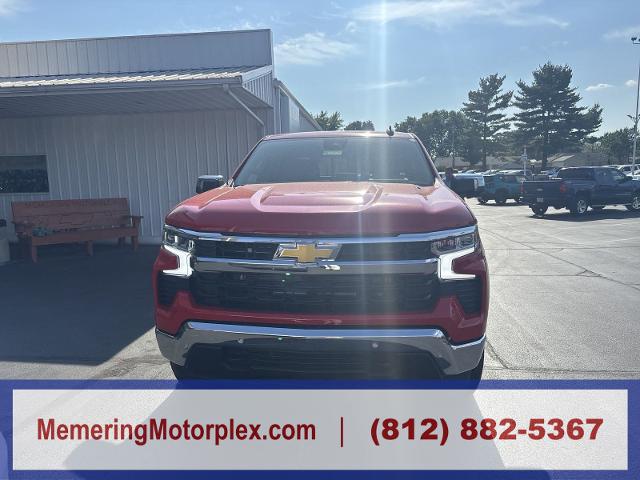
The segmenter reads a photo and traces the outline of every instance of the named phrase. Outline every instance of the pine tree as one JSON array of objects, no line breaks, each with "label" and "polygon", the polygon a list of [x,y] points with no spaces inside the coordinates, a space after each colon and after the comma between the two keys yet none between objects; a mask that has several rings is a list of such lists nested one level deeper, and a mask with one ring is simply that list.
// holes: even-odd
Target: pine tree
[{"label": "pine tree", "polygon": [[546,169],[548,156],[563,149],[577,147],[583,139],[598,129],[601,124],[602,109],[597,104],[588,109],[577,105],[581,98],[574,87],[571,87],[572,71],[569,66],[554,65],[549,62],[533,71],[534,81],[529,85],[520,79],[517,83],[519,90],[513,103],[520,111],[514,115],[515,125],[518,130],[518,136],[541,152],[542,170]]},{"label": "pine tree", "polygon": [[467,116],[473,123],[480,136],[482,144],[482,165],[485,170],[488,150],[494,139],[494,136],[502,130],[507,129],[509,125],[509,121],[503,110],[509,106],[513,93],[511,90],[502,94],[502,85],[506,76],[500,76],[496,73],[480,79],[479,89],[468,92],[468,102],[465,102],[463,110]]}]

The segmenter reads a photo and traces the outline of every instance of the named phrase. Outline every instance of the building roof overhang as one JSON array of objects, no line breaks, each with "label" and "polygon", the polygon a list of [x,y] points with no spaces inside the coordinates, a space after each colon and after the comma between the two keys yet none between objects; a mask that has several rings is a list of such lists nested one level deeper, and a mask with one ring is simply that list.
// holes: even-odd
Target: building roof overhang
[{"label": "building roof overhang", "polygon": [[223,86],[227,86],[251,108],[267,108],[271,106],[270,93],[264,94],[264,89],[254,85],[264,78],[269,85],[273,70],[272,65],[258,66],[179,70],[169,70],[145,72],[82,74],[0,78],[0,118],[63,115],[125,113],[221,109],[237,109],[237,103],[224,91]]}]

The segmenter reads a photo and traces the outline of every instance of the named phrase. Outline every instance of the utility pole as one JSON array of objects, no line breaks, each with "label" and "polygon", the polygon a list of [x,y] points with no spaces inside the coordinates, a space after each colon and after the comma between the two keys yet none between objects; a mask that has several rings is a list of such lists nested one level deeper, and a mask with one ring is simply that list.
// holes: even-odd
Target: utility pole
[{"label": "utility pole", "polygon": [[[638,71],[638,75],[636,87],[637,90],[636,95],[636,107],[634,121],[634,136],[633,147],[632,160],[631,175],[635,175],[636,161],[637,142],[638,136],[638,124],[639,116],[640,94],[640,63],[639,61]],[[640,45],[640,37],[632,37],[631,40],[634,45]]]},{"label": "utility pole", "polygon": [[521,159],[523,163],[523,171],[526,178],[527,172],[527,168],[528,158],[527,153],[526,146],[524,146],[524,150],[522,156],[521,154]]},{"label": "utility pole", "polygon": [[452,163],[452,168],[455,169],[455,158],[456,160],[455,154],[456,156],[455,149],[455,122],[453,122],[452,135],[452,147],[451,151]]}]

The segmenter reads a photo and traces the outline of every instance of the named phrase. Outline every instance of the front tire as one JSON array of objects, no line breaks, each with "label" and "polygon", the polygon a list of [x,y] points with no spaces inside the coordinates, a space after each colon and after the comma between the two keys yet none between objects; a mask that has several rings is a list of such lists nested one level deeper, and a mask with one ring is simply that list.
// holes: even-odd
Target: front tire
[{"label": "front tire", "polygon": [[632,202],[630,205],[626,205],[626,208],[630,211],[636,212],[640,212],[640,192],[638,192],[633,195]]},{"label": "front tire", "polygon": [[488,200],[485,198],[481,196],[479,197],[478,198],[478,203],[483,205],[487,203]]},{"label": "front tire", "polygon": [[495,203],[498,205],[503,205],[506,203],[507,199],[507,197],[505,193],[503,192],[497,192],[496,195],[495,199]]}]

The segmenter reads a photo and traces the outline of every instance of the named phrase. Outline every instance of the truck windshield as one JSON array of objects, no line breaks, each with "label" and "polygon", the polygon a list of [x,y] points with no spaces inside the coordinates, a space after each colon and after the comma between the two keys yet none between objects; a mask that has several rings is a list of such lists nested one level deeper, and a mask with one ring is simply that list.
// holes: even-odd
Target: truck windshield
[{"label": "truck windshield", "polygon": [[277,183],[310,182],[366,181],[414,184],[424,186],[434,184],[434,174],[426,156],[415,139],[409,138],[368,137],[353,136],[338,138],[305,138],[268,140],[259,144],[234,179],[234,185]]}]

